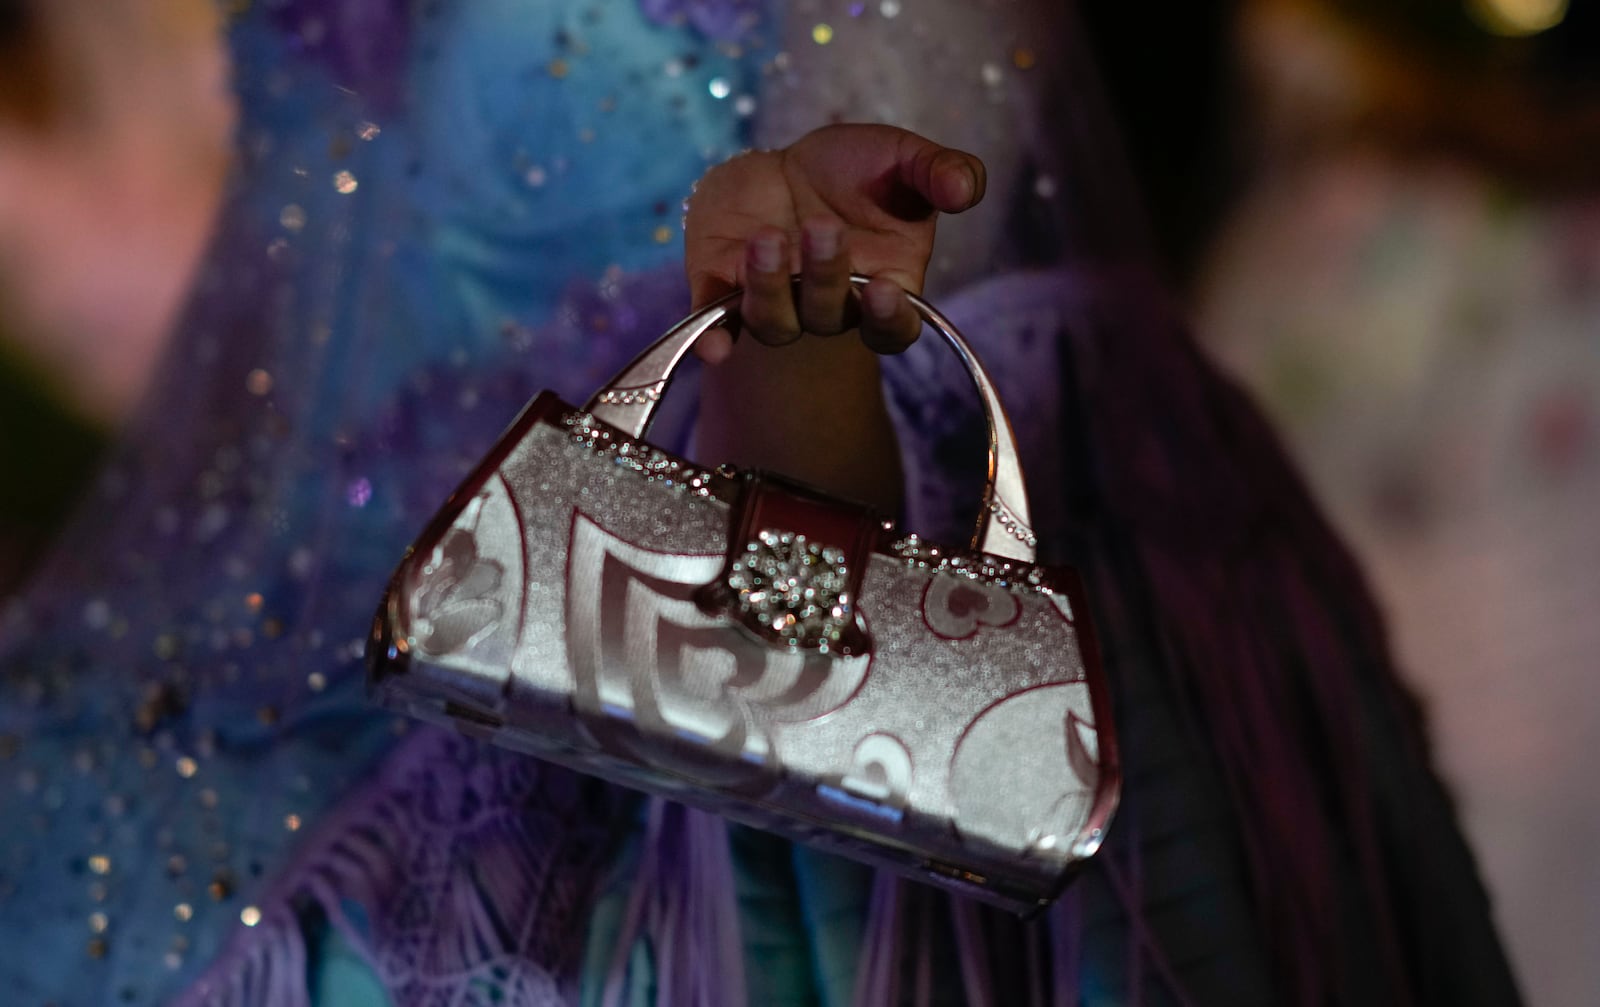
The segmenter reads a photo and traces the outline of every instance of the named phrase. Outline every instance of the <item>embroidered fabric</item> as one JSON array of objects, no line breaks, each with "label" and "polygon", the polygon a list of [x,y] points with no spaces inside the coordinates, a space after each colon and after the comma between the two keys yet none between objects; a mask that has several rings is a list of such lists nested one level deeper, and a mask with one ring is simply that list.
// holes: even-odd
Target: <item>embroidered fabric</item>
[{"label": "embroidered fabric", "polygon": [[173,1003],[181,1007],[310,1004],[304,912],[312,901],[350,944],[367,955],[367,964],[395,1003],[420,1005],[567,1004],[575,998],[579,959],[570,933],[583,928],[594,884],[615,842],[629,801],[616,790],[544,763],[489,749],[447,732],[420,727],[390,756],[362,799],[338,811],[265,898],[260,922],[237,933],[215,967]]}]

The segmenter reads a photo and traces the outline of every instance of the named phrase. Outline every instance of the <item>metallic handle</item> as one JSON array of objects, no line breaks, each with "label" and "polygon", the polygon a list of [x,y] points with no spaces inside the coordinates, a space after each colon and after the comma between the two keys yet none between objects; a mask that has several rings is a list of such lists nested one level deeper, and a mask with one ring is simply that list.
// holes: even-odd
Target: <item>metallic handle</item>
[{"label": "metallic handle", "polygon": [[[984,498],[973,540],[974,547],[987,554],[1031,563],[1036,559],[1037,541],[1032,529],[1026,490],[1012,428],[990,377],[967,342],[945,317],[919,296],[907,295],[914,308],[957,354],[972,378],[982,401],[988,426],[988,468]],[[593,396],[585,408],[595,416],[635,437],[644,437],[660,399],[681,362],[701,335],[735,315],[741,291],[735,291],[686,318],[633,360],[622,372]],[[864,275],[852,275],[851,282],[857,293],[869,280]]]}]

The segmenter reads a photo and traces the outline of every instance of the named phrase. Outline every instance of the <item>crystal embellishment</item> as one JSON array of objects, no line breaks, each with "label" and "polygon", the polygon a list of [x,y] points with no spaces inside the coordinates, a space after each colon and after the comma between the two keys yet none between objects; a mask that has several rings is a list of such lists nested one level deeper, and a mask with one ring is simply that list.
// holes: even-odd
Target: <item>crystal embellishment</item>
[{"label": "crystal embellishment", "polygon": [[894,542],[890,549],[910,567],[955,575],[1008,590],[1018,594],[1056,595],[1058,591],[1045,567],[981,553],[970,553],[948,549],[929,543],[913,533]]},{"label": "crystal embellishment", "polygon": [[1031,548],[1036,548],[1038,544],[1036,537],[1030,528],[1019,519],[1003,501],[996,499],[989,504],[990,512],[1006,533]]},{"label": "crystal embellishment", "polygon": [[633,388],[609,389],[599,394],[598,401],[605,404],[626,405],[641,405],[659,401],[665,389],[666,381],[659,381],[652,385]]},{"label": "crystal embellishment", "polygon": [[734,562],[727,577],[736,610],[744,624],[765,639],[797,649],[811,649],[826,653],[837,646],[854,618],[854,606],[848,590],[849,574],[843,550],[809,541],[804,535],[763,529]]},{"label": "crystal embellishment", "polygon": [[618,466],[635,472],[654,482],[658,482],[701,499],[708,499],[714,495],[713,483],[716,477],[709,471],[681,461],[645,442],[626,438],[609,430],[590,413],[575,411],[564,415],[561,422],[572,434],[573,440],[598,456],[609,458]]}]

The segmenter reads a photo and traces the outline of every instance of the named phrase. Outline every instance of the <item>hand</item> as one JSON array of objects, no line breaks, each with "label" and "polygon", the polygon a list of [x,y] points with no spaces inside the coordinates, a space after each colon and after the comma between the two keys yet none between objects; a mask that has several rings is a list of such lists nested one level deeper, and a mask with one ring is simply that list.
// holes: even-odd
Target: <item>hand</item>
[{"label": "hand", "polygon": [[[739,313],[742,330],[768,346],[788,345],[805,333],[832,337],[859,328],[864,344],[881,354],[899,352],[916,340],[921,323],[904,292],[920,293],[932,249],[938,212],[963,212],[981,201],[986,181],[981,160],[895,127],[876,125],[835,125],[816,130],[782,151],[748,153],[711,170],[698,184],[686,217],[686,267],[696,308],[738,287],[744,287]],[[708,362],[719,363],[731,354],[732,335],[717,329],[701,338],[696,351]],[[873,276],[859,303],[848,291],[851,271]],[[798,299],[790,279],[794,272],[801,273]]]},{"label": "hand", "polygon": [[[956,212],[977,204],[984,191],[984,169],[979,159],[896,128],[863,124],[820,128],[782,151],[747,154],[714,169],[698,185],[686,218],[686,266],[696,307],[743,286],[739,324],[750,337],[735,347],[729,331],[709,331],[697,343],[697,353],[711,365],[702,378],[696,456],[782,472],[824,490],[873,505],[886,514],[897,514],[903,490],[899,449],[887,410],[875,352],[899,352],[916,339],[922,325],[904,292],[920,292],[940,210]],[[858,304],[847,282],[852,271],[873,276]],[[863,339],[806,339],[800,335],[833,336],[859,327]],[[797,270],[802,278],[796,299],[790,277]]]}]

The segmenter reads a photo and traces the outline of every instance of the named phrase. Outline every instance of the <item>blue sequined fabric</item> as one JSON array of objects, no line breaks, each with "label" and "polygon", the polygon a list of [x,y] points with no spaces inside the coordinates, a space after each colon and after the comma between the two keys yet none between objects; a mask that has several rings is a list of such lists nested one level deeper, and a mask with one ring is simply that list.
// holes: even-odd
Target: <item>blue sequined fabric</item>
[{"label": "blue sequined fabric", "polygon": [[691,24],[647,19],[634,0],[573,4],[490,2],[255,4],[228,26],[241,114],[232,188],[196,290],[152,393],[48,567],[3,619],[3,781],[0,791],[0,975],[21,1003],[163,1003],[197,978],[236,928],[269,926],[270,894],[326,819],[368,787],[410,729],[369,706],[362,691],[364,629],[387,574],[419,527],[525,400],[543,386],[579,399],[689,307],[677,260],[681,203],[695,177],[744,145],[745,117],[709,92],[712,79],[748,87],[757,60],[726,56]]}]

